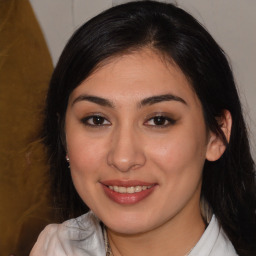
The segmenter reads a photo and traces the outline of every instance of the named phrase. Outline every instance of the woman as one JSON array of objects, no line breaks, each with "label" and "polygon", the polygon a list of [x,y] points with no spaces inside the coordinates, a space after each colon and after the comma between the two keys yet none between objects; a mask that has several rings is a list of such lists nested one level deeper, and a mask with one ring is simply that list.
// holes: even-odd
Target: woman
[{"label": "woman", "polygon": [[87,22],[73,35],[63,52],[52,77],[47,99],[46,116],[43,137],[49,153],[53,188],[55,192],[56,204],[65,220],[83,215],[58,225],[50,225],[41,234],[30,255],[191,255],[197,256],[214,255],[255,255],[256,234],[255,230],[255,170],[249,148],[246,130],[232,73],[224,53],[210,35],[194,18],[174,5],[149,1],[129,3],[111,8]]}]

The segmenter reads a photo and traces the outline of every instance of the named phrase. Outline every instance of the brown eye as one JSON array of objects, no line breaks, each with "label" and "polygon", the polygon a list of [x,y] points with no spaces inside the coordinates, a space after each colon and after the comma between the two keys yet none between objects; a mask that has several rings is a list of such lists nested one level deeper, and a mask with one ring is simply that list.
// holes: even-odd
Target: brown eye
[{"label": "brown eye", "polygon": [[155,125],[165,125],[169,122],[168,121],[165,117],[161,116],[157,116],[159,117],[155,117],[154,116],[153,121]]},{"label": "brown eye", "polygon": [[94,116],[89,116],[85,118],[84,118],[80,121],[86,125],[91,126],[109,126],[111,123],[105,118],[101,116],[97,115],[92,115]]},{"label": "brown eye", "polygon": [[104,118],[103,118],[99,116],[95,116],[91,118],[91,124],[96,125],[102,125],[104,122]]},{"label": "brown eye", "polygon": [[162,128],[162,127],[166,127],[175,123],[175,120],[172,119],[168,117],[164,116],[157,116],[150,118],[145,124],[145,125],[150,126],[158,126]]}]

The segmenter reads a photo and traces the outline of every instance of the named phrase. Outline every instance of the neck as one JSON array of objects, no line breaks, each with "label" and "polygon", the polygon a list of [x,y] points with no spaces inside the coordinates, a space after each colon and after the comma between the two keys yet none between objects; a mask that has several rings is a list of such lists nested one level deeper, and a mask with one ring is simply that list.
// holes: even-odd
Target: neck
[{"label": "neck", "polygon": [[201,216],[199,208],[196,212],[194,211],[187,216],[181,216],[185,214],[178,214],[174,217],[166,222],[161,226],[155,229],[148,231],[144,233],[134,234],[123,234],[107,229],[108,239],[114,256],[125,256],[138,255],[142,256],[147,255],[162,255],[183,256],[187,255],[190,251],[196,244],[202,235],[205,229],[205,224]]}]

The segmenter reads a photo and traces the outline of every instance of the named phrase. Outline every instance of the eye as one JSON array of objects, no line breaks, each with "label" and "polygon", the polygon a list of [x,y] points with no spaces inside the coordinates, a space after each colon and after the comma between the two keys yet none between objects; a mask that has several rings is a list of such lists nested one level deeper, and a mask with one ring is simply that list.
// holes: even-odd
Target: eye
[{"label": "eye", "polygon": [[175,124],[175,120],[174,120],[171,118],[164,116],[157,116],[153,117],[149,119],[145,122],[145,125],[150,126],[158,126],[162,128],[162,127],[166,127],[170,125]]},{"label": "eye", "polygon": [[112,124],[105,118],[99,115],[92,115],[87,117],[86,117],[81,120],[83,124],[87,125],[88,126],[108,126]]}]

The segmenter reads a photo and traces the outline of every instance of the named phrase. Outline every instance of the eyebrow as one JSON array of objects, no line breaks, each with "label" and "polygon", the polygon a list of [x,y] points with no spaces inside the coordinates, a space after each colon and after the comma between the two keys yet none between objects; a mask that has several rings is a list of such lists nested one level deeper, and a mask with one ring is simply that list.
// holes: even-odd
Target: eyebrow
[{"label": "eyebrow", "polygon": [[[188,105],[186,101],[180,97],[172,94],[164,94],[162,95],[158,95],[149,97],[142,100],[138,105],[140,107],[146,106],[147,105],[151,105],[165,101],[175,101],[180,102],[186,105]],[[71,103],[72,107],[75,103],[83,101],[87,101],[95,103],[99,105],[108,107],[112,108],[116,108],[115,107],[114,103],[107,99],[96,96],[86,95],[83,95],[85,94],[79,96]]]},{"label": "eyebrow", "polygon": [[104,98],[99,97],[95,96],[85,95],[81,95],[79,96],[72,102],[72,106],[76,103],[82,101],[87,101],[95,103],[99,105],[109,107],[114,108],[114,104],[111,101]]},{"label": "eyebrow", "polygon": [[166,101],[175,101],[183,103],[183,104],[188,105],[186,101],[180,97],[172,94],[164,94],[162,95],[158,95],[146,98],[141,101],[140,106],[151,105],[161,102]]}]

